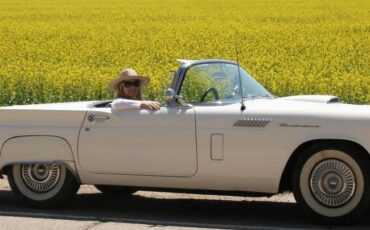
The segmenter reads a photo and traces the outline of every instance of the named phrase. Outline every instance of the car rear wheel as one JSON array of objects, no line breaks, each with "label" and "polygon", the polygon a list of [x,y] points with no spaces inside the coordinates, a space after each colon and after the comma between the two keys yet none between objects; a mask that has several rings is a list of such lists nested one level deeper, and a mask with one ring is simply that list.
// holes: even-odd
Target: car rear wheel
[{"label": "car rear wheel", "polygon": [[121,186],[103,185],[95,185],[95,187],[105,195],[110,196],[129,196],[136,192],[137,192],[137,190],[132,188]]},{"label": "car rear wheel", "polygon": [[19,199],[22,202],[29,207],[47,209],[60,207],[67,203],[76,193],[80,186],[71,172],[63,166],[55,164],[22,164],[18,165],[13,165],[8,172],[8,178],[11,189]]},{"label": "car rear wheel", "polygon": [[302,157],[298,161],[295,167],[293,178],[293,193],[298,204],[321,222],[332,224],[348,224],[364,216],[370,202],[369,195],[370,190],[369,183],[369,160],[365,153],[359,148],[351,148],[344,146],[315,146],[304,153]]}]

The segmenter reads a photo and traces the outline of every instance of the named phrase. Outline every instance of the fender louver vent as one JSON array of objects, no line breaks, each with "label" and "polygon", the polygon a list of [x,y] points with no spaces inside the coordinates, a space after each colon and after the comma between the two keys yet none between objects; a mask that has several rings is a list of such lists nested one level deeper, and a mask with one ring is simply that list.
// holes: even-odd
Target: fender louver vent
[{"label": "fender louver vent", "polygon": [[233,124],[234,127],[243,127],[258,128],[262,128],[264,127],[271,122],[271,119],[259,118],[243,118],[241,119],[240,119]]}]

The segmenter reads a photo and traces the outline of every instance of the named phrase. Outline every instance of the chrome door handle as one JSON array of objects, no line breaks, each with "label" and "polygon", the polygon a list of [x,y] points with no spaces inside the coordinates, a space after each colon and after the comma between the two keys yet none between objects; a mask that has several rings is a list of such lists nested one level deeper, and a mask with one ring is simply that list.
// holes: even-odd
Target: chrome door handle
[{"label": "chrome door handle", "polygon": [[100,122],[107,120],[111,119],[110,118],[109,116],[103,116],[105,115],[101,116],[96,116],[95,114],[91,114],[89,115],[88,116],[88,121],[91,122],[95,121]]}]

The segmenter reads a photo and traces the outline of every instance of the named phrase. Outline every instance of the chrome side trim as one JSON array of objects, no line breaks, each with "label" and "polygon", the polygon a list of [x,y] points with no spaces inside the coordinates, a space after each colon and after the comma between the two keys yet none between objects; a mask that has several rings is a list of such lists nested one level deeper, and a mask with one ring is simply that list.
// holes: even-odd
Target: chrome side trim
[{"label": "chrome side trim", "polygon": [[307,124],[291,124],[283,123],[279,123],[280,128],[281,127],[285,127],[300,128],[319,128],[322,126],[318,125],[314,124],[315,125]]}]

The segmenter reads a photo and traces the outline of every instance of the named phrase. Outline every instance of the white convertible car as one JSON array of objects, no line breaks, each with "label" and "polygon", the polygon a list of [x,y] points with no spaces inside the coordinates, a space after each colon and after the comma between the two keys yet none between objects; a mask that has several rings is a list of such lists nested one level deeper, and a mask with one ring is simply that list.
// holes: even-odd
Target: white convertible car
[{"label": "white convertible car", "polygon": [[104,193],[127,196],[138,190],[157,190],[218,194],[258,195],[265,196],[292,190],[299,206],[320,220],[332,223],[346,223],[364,216],[369,211],[370,167],[370,106],[343,104],[335,96],[295,96],[275,98],[236,63],[223,60],[179,60],[182,64],[174,76],[172,86],[168,91],[168,99],[159,111],[132,109],[117,111],[110,107],[110,101],[79,102],[0,107],[0,140],[1,144],[0,163],[1,173],[7,175],[12,191],[27,205],[39,208],[59,207],[74,196],[80,184],[92,184]]}]

